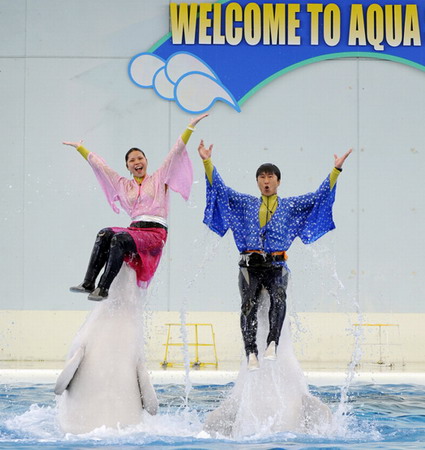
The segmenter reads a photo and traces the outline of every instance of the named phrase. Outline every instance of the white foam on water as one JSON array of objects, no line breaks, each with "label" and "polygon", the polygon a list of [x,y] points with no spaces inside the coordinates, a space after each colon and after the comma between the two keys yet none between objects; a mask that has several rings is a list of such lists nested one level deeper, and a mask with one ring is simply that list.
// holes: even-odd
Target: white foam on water
[{"label": "white foam on water", "polygon": [[50,407],[41,407],[33,404],[28,411],[4,422],[8,430],[13,431],[14,440],[21,442],[35,440],[39,442],[80,441],[102,441],[110,444],[141,443],[170,438],[175,441],[184,438],[194,439],[202,430],[202,424],[196,411],[182,410],[172,414],[161,414],[154,416],[144,413],[143,419],[140,423],[135,425],[111,427],[101,426],[87,433],[75,434],[62,432],[57,421],[57,409]]},{"label": "white foam on water", "polygon": [[[55,443],[68,442],[79,443],[90,442],[94,443],[100,442],[104,445],[147,445],[160,442],[179,445],[195,442],[227,443],[244,442],[248,443],[299,440],[307,441],[312,444],[317,440],[322,442],[324,438],[329,440],[360,441],[358,440],[379,441],[381,437],[371,424],[362,422],[361,427],[354,418],[349,418],[343,423],[336,423],[325,433],[320,430],[307,432],[297,431],[277,431],[273,426],[276,422],[276,416],[272,416],[267,420],[260,421],[257,413],[253,414],[247,420],[256,427],[243,435],[232,437],[218,433],[209,433],[203,429],[204,424],[197,411],[185,408],[173,413],[164,413],[152,416],[145,413],[142,422],[136,425],[120,426],[114,428],[103,426],[97,428],[88,433],[76,434],[62,432],[57,422],[57,412],[56,408],[32,405],[28,411],[11,419],[6,420],[4,426],[10,431],[8,440],[18,443],[30,442],[45,443]],[[0,443],[6,441],[2,436]]]},{"label": "white foam on water", "polygon": [[40,407],[37,403],[30,406],[29,410],[19,415],[17,415],[4,421],[4,425],[8,430],[12,431],[16,440],[29,439],[35,439],[45,441],[55,441],[61,438],[63,435],[58,424],[57,417],[57,409],[50,407]]}]

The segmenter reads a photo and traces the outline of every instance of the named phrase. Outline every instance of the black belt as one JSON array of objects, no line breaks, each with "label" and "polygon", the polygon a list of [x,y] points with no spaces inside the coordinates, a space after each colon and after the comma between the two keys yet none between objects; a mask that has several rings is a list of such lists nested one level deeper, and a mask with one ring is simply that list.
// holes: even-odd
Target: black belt
[{"label": "black belt", "polygon": [[274,254],[259,252],[245,252],[240,254],[240,260],[239,265],[243,267],[260,268],[272,267],[273,263],[280,262],[285,262],[284,254]]},{"label": "black belt", "polygon": [[164,225],[160,223],[156,222],[139,221],[137,222],[132,222],[130,225],[130,227],[137,228],[162,228],[167,230],[167,226]]}]

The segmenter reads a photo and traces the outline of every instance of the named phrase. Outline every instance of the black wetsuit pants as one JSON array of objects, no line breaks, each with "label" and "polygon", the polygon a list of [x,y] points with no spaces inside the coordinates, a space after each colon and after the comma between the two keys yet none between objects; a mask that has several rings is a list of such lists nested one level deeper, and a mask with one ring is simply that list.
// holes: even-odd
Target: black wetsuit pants
[{"label": "black wetsuit pants", "polygon": [[286,313],[286,290],[288,282],[288,273],[285,268],[273,266],[268,268],[258,268],[240,267],[239,278],[239,288],[242,302],[240,323],[245,349],[247,356],[251,353],[258,353],[256,341],[258,323],[257,314],[259,305],[261,289],[265,288],[268,292],[270,297],[269,322],[269,333],[267,339],[267,345],[273,341],[278,345],[282,327]]},{"label": "black wetsuit pants", "polygon": [[87,271],[84,280],[84,287],[91,289],[95,288],[96,279],[103,267],[105,266],[105,270],[100,279],[98,286],[108,290],[112,282],[120,270],[125,257],[131,255],[135,255],[137,252],[136,244],[130,234],[124,231],[116,232],[109,228],[105,228],[98,233],[96,239],[92,252]]}]

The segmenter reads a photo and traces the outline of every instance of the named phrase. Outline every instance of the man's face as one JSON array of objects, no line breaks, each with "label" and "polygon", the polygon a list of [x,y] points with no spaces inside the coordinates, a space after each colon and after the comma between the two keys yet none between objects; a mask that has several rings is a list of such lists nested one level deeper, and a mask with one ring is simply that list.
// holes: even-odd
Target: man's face
[{"label": "man's face", "polygon": [[270,196],[276,194],[279,186],[280,182],[275,174],[262,172],[258,175],[257,182],[258,186],[262,195],[266,196]]}]

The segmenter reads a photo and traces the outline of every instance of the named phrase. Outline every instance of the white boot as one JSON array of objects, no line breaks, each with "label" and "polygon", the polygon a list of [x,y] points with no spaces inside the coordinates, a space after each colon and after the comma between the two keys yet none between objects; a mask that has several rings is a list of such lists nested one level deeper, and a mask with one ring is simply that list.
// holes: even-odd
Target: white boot
[{"label": "white boot", "polygon": [[269,360],[276,360],[276,345],[275,341],[271,341],[267,348],[265,353],[264,355],[264,359]]},{"label": "white boot", "polygon": [[251,371],[257,370],[260,368],[259,363],[257,357],[255,353],[250,353],[248,357],[248,370]]}]

